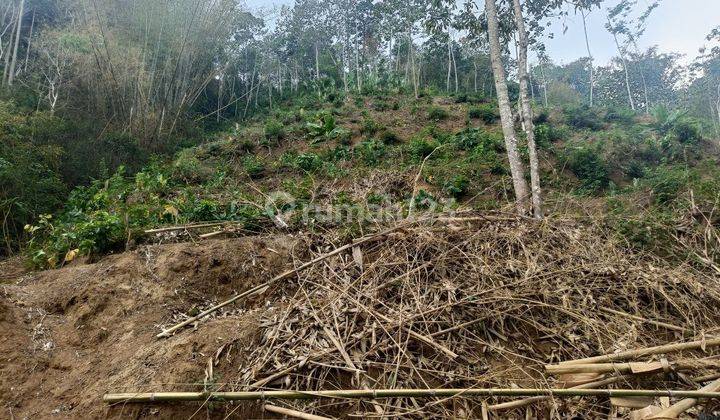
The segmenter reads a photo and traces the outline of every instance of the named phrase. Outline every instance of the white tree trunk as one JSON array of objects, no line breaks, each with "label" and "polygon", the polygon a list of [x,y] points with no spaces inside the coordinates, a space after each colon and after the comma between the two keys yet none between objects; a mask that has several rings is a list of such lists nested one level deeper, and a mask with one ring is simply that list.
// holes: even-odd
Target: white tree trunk
[{"label": "white tree trunk", "polygon": [[529,96],[529,80],[527,59],[529,42],[522,14],[522,8],[519,0],[513,0],[514,15],[518,36],[518,73],[520,84],[520,96],[522,115],[526,134],[529,153],[531,184],[533,211],[534,216],[538,219],[543,218],[542,200],[539,169],[539,162],[534,133],[533,114]]},{"label": "white tree trunk", "polygon": [[505,141],[514,188],[517,210],[521,214],[527,214],[529,209],[529,189],[524,176],[524,168],[517,147],[517,141],[505,74],[501,56],[502,52],[499,40],[499,27],[496,4],[494,0],[485,0],[490,50],[490,58],[495,82],[503,132]]},{"label": "white tree trunk", "polygon": [[[612,30],[612,34],[617,48],[622,62],[625,75],[625,81],[628,98],[629,104],[632,110],[635,111],[635,106],[631,91],[629,74],[626,60],[625,55],[621,47],[616,33]],[[611,27],[612,23],[608,17]]]},{"label": "white tree trunk", "polygon": [[583,22],[583,26],[586,44],[590,67],[589,72],[589,83],[590,81],[589,90],[589,106],[592,108],[594,105],[594,61],[590,46],[586,19],[587,16],[584,9],[581,9],[582,18]]}]

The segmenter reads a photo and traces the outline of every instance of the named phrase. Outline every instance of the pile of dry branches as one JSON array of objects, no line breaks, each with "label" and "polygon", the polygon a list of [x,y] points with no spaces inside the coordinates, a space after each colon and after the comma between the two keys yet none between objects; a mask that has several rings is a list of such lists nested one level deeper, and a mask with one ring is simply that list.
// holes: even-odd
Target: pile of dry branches
[{"label": "pile of dry branches", "polygon": [[[284,389],[308,390],[404,388],[561,387],[601,379],[615,372],[577,373],[556,379],[544,370],[546,364],[678,341],[710,339],[720,332],[720,281],[710,272],[698,272],[686,267],[671,267],[649,256],[629,253],[596,227],[559,219],[542,222],[494,216],[483,216],[415,224],[322,261],[302,271],[290,282],[281,284],[285,297],[265,311],[257,341],[248,346],[234,390]],[[300,411],[334,415],[425,417],[429,416],[478,417],[501,400],[438,398],[423,399],[403,398],[366,401],[320,400],[313,403],[293,403]],[[655,389],[697,389],[687,375],[677,372],[675,360],[695,360],[718,353],[714,348],[668,355],[669,361],[657,355],[644,356],[642,362],[662,361],[660,372],[652,369],[640,376],[631,374],[602,384],[621,383],[626,389],[650,384]],[[564,414],[607,415],[616,409],[604,398],[586,398],[560,402],[541,397],[533,409],[555,410]],[[319,255],[337,248],[327,237],[308,238],[308,247]],[[688,364],[695,377],[719,372],[717,364],[707,361]]]}]

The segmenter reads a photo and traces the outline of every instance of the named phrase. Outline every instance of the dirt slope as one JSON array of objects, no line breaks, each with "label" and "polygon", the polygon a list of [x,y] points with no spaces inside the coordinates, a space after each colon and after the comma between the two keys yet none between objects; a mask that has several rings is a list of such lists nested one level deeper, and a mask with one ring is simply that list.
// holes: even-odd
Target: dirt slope
[{"label": "dirt slope", "polygon": [[[189,417],[198,406],[167,407],[116,407],[108,409],[100,400],[104,392],[138,389],[146,390],[164,388],[199,390],[194,384],[202,384],[208,360],[220,350],[214,371],[215,382],[231,376],[237,371],[226,362],[241,353],[240,345],[255,333],[253,307],[263,305],[265,301],[252,301],[231,310],[248,312],[245,316],[217,319],[196,331],[188,331],[166,340],[154,339],[161,325],[172,324],[171,316],[194,307],[203,307],[223,299],[288,267],[293,239],[290,235],[205,242],[199,245],[193,243],[149,246],[136,251],[108,257],[95,264],[70,266],[61,269],[30,274],[2,286],[0,297],[0,386],[1,418],[92,418],[141,417],[150,413],[155,418]],[[224,417],[224,411],[234,407],[217,407],[212,416]],[[252,413],[235,413],[242,418]]]}]

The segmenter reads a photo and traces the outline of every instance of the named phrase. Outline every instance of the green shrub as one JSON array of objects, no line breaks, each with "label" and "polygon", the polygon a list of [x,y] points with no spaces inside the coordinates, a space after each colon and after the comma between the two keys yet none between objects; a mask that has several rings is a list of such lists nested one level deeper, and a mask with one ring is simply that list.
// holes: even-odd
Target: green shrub
[{"label": "green shrub", "polygon": [[435,106],[431,106],[428,111],[428,118],[433,121],[439,121],[447,119],[449,115],[448,111],[443,108]]},{"label": "green shrub", "polygon": [[473,119],[479,119],[486,124],[492,124],[496,122],[499,118],[499,111],[496,105],[491,103],[487,103],[472,107],[468,111],[468,116]]},{"label": "green shrub", "polygon": [[383,128],[381,124],[378,123],[373,119],[369,117],[364,117],[361,127],[361,133],[365,135],[371,136],[375,134]]},{"label": "green shrub", "polygon": [[313,153],[305,153],[298,155],[295,159],[295,165],[300,169],[307,172],[313,172],[317,170],[322,167],[323,162],[321,158],[317,155]]},{"label": "green shrub", "polygon": [[464,175],[458,175],[445,182],[443,186],[443,191],[450,196],[454,198],[458,199],[465,195],[467,191],[469,185],[469,181]]},{"label": "green shrub", "polygon": [[201,162],[198,158],[196,153],[196,149],[190,148],[192,149],[186,149],[178,153],[173,165],[174,169],[174,176],[182,180],[187,183],[201,183],[207,180],[211,176],[212,170]]},{"label": "green shrub", "polygon": [[265,167],[263,163],[259,159],[254,156],[246,156],[242,162],[243,168],[247,174],[251,179],[259,179],[264,175]]},{"label": "green shrub", "polygon": [[264,128],[264,134],[267,139],[279,141],[285,137],[285,130],[283,124],[279,121],[275,119],[270,119],[266,121]]},{"label": "green shrub", "polygon": [[565,116],[566,124],[577,129],[582,129],[599,130],[603,128],[602,122],[596,110],[586,105],[581,106],[573,106],[565,107],[563,110]]},{"label": "green shrub", "polygon": [[535,126],[535,135],[538,146],[545,149],[549,149],[553,143],[563,140],[568,140],[571,134],[567,128],[563,126],[559,127],[544,123],[545,124],[539,124]]},{"label": "green shrub", "polygon": [[649,187],[653,196],[653,201],[657,204],[665,205],[669,204],[677,199],[680,192],[688,187],[691,179],[690,173],[684,167],[661,166],[648,173],[642,183]]},{"label": "green shrub", "polygon": [[414,138],[409,142],[408,146],[408,150],[409,154],[414,161],[421,161],[432,153],[439,145],[434,141],[423,138]]},{"label": "green shrub", "polygon": [[340,144],[343,145],[350,145],[352,140],[352,132],[349,130],[342,127],[337,127],[326,135],[328,139],[335,140]]},{"label": "green shrub", "polygon": [[581,182],[581,192],[593,194],[607,187],[610,181],[607,166],[600,155],[600,151],[596,148],[586,147],[573,147],[567,158],[568,167],[578,178]]},{"label": "green shrub", "polygon": [[336,121],[335,117],[331,112],[324,111],[317,114],[314,119],[306,124],[306,128],[311,137],[320,137],[325,136],[332,132],[336,127]]},{"label": "green shrub", "polygon": [[386,154],[386,145],[380,141],[373,139],[359,143],[355,148],[355,152],[365,164],[372,166],[377,165]]},{"label": "green shrub", "polygon": [[613,123],[623,124],[628,125],[634,123],[635,119],[635,112],[630,109],[619,107],[615,107],[607,109],[604,119],[606,122]]},{"label": "green shrub", "polygon": [[680,144],[697,144],[701,139],[701,131],[699,122],[696,121],[689,118],[681,118],[672,126],[672,133]]}]

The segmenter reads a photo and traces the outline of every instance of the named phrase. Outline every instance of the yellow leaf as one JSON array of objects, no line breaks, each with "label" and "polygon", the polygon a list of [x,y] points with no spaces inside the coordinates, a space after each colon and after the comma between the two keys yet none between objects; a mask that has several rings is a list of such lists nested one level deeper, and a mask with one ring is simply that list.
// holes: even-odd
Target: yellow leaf
[{"label": "yellow leaf", "polygon": [[68,251],[64,259],[64,262],[70,262],[74,260],[77,256],[79,253],[79,249],[74,249],[69,251]]},{"label": "yellow leaf", "polygon": [[179,212],[173,205],[169,204],[167,205],[165,205],[163,215],[168,214],[176,218],[179,216]]}]

